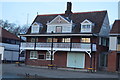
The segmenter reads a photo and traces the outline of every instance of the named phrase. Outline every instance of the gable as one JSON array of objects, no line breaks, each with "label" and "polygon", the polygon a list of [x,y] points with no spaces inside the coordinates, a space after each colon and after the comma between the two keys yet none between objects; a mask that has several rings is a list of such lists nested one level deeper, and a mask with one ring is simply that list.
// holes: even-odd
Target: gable
[{"label": "gable", "polygon": [[53,20],[48,23],[50,24],[65,24],[70,23],[67,19],[59,15],[58,16],[53,19]]},{"label": "gable", "polygon": [[92,24],[92,22],[86,19],[80,24]]}]

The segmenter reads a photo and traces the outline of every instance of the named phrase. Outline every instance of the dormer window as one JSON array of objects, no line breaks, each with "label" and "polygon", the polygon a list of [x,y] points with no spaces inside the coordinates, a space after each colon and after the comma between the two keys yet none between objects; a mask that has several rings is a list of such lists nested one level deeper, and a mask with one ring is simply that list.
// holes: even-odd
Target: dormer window
[{"label": "dormer window", "polygon": [[32,24],[31,33],[39,33],[43,26],[42,25],[42,24],[35,22]]},{"label": "dormer window", "polygon": [[81,32],[86,32],[84,33],[88,32],[92,32],[92,27],[93,23],[90,21],[86,19],[87,20],[84,20],[81,24]]}]

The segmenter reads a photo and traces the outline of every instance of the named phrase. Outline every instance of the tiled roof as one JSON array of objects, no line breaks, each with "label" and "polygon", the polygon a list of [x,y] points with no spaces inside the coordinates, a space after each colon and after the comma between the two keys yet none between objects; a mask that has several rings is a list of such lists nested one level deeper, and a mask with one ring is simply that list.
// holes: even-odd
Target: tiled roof
[{"label": "tiled roof", "polygon": [[16,40],[20,40],[17,36],[4,29],[1,27],[0,26],[1,34],[2,39],[3,38],[7,38]]},{"label": "tiled roof", "polygon": [[110,34],[120,34],[120,20],[115,20],[115,21],[110,32]]},{"label": "tiled roof", "polygon": [[[85,19],[89,20],[95,24],[93,27],[95,27],[93,29],[93,33],[99,33],[102,25],[105,17],[107,13],[107,11],[95,11],[91,12],[86,12],[72,13],[71,14],[69,17],[69,19],[73,21],[74,24],[75,22],[75,26],[72,32],[73,33],[79,33],[80,31],[80,23],[84,21]],[[62,14],[51,14],[41,15],[37,15],[37,16],[33,22],[33,23],[36,22],[43,24],[44,27],[43,28],[40,33],[46,33],[47,29],[47,28],[46,24],[48,20],[49,21],[53,20],[56,16],[60,15],[64,17],[66,17],[64,13]],[[28,35],[30,32],[31,26],[29,30],[28,31]]]}]

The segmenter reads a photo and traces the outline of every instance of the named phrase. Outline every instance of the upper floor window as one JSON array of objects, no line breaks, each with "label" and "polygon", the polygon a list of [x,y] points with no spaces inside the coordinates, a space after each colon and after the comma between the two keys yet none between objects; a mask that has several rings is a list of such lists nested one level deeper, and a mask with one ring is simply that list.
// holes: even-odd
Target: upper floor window
[{"label": "upper floor window", "polygon": [[62,38],[62,42],[70,42],[70,38]]},{"label": "upper floor window", "polygon": [[57,33],[61,33],[62,31],[62,26],[56,26],[56,31]]},{"label": "upper floor window", "polygon": [[[47,38],[47,42],[52,42],[52,38]],[[53,42],[57,42],[59,40],[57,38],[53,38]]]},{"label": "upper floor window", "polygon": [[40,28],[41,30],[43,26],[42,25],[42,24],[35,22],[32,24],[31,33],[39,33],[40,32]]},{"label": "upper floor window", "polygon": [[81,24],[81,32],[92,32],[92,27],[93,23],[90,21],[86,19],[87,20],[84,20]]},{"label": "upper floor window", "polygon": [[107,44],[107,39],[102,37],[101,40],[101,44],[102,46],[106,46]]},{"label": "upper floor window", "polygon": [[81,38],[81,42],[90,43],[90,38]]},{"label": "upper floor window", "polygon": [[38,42],[38,38],[31,38],[31,42],[35,42],[35,39],[37,43]]}]

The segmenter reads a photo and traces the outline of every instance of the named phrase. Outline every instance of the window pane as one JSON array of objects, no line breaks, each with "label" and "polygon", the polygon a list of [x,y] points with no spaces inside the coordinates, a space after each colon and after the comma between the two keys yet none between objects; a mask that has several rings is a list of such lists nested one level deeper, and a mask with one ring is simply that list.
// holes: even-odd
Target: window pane
[{"label": "window pane", "polygon": [[[52,38],[47,38],[47,42],[52,42]],[[53,38],[53,42],[57,42],[59,40],[57,38]]]},{"label": "window pane", "polygon": [[85,42],[90,43],[90,38],[81,38],[81,42]]},{"label": "window pane", "polygon": [[44,54],[40,54],[38,57],[38,59],[44,59],[45,55],[44,57]]},{"label": "window pane", "polygon": [[47,42],[52,42],[52,38],[47,38]]},{"label": "window pane", "polygon": [[30,54],[30,58],[33,59],[37,59],[37,51],[31,51]]},{"label": "window pane", "polygon": [[56,26],[56,32],[59,32],[57,33],[62,32],[62,26]]},{"label": "window pane", "polygon": [[70,42],[70,38],[62,38],[62,42]]}]

